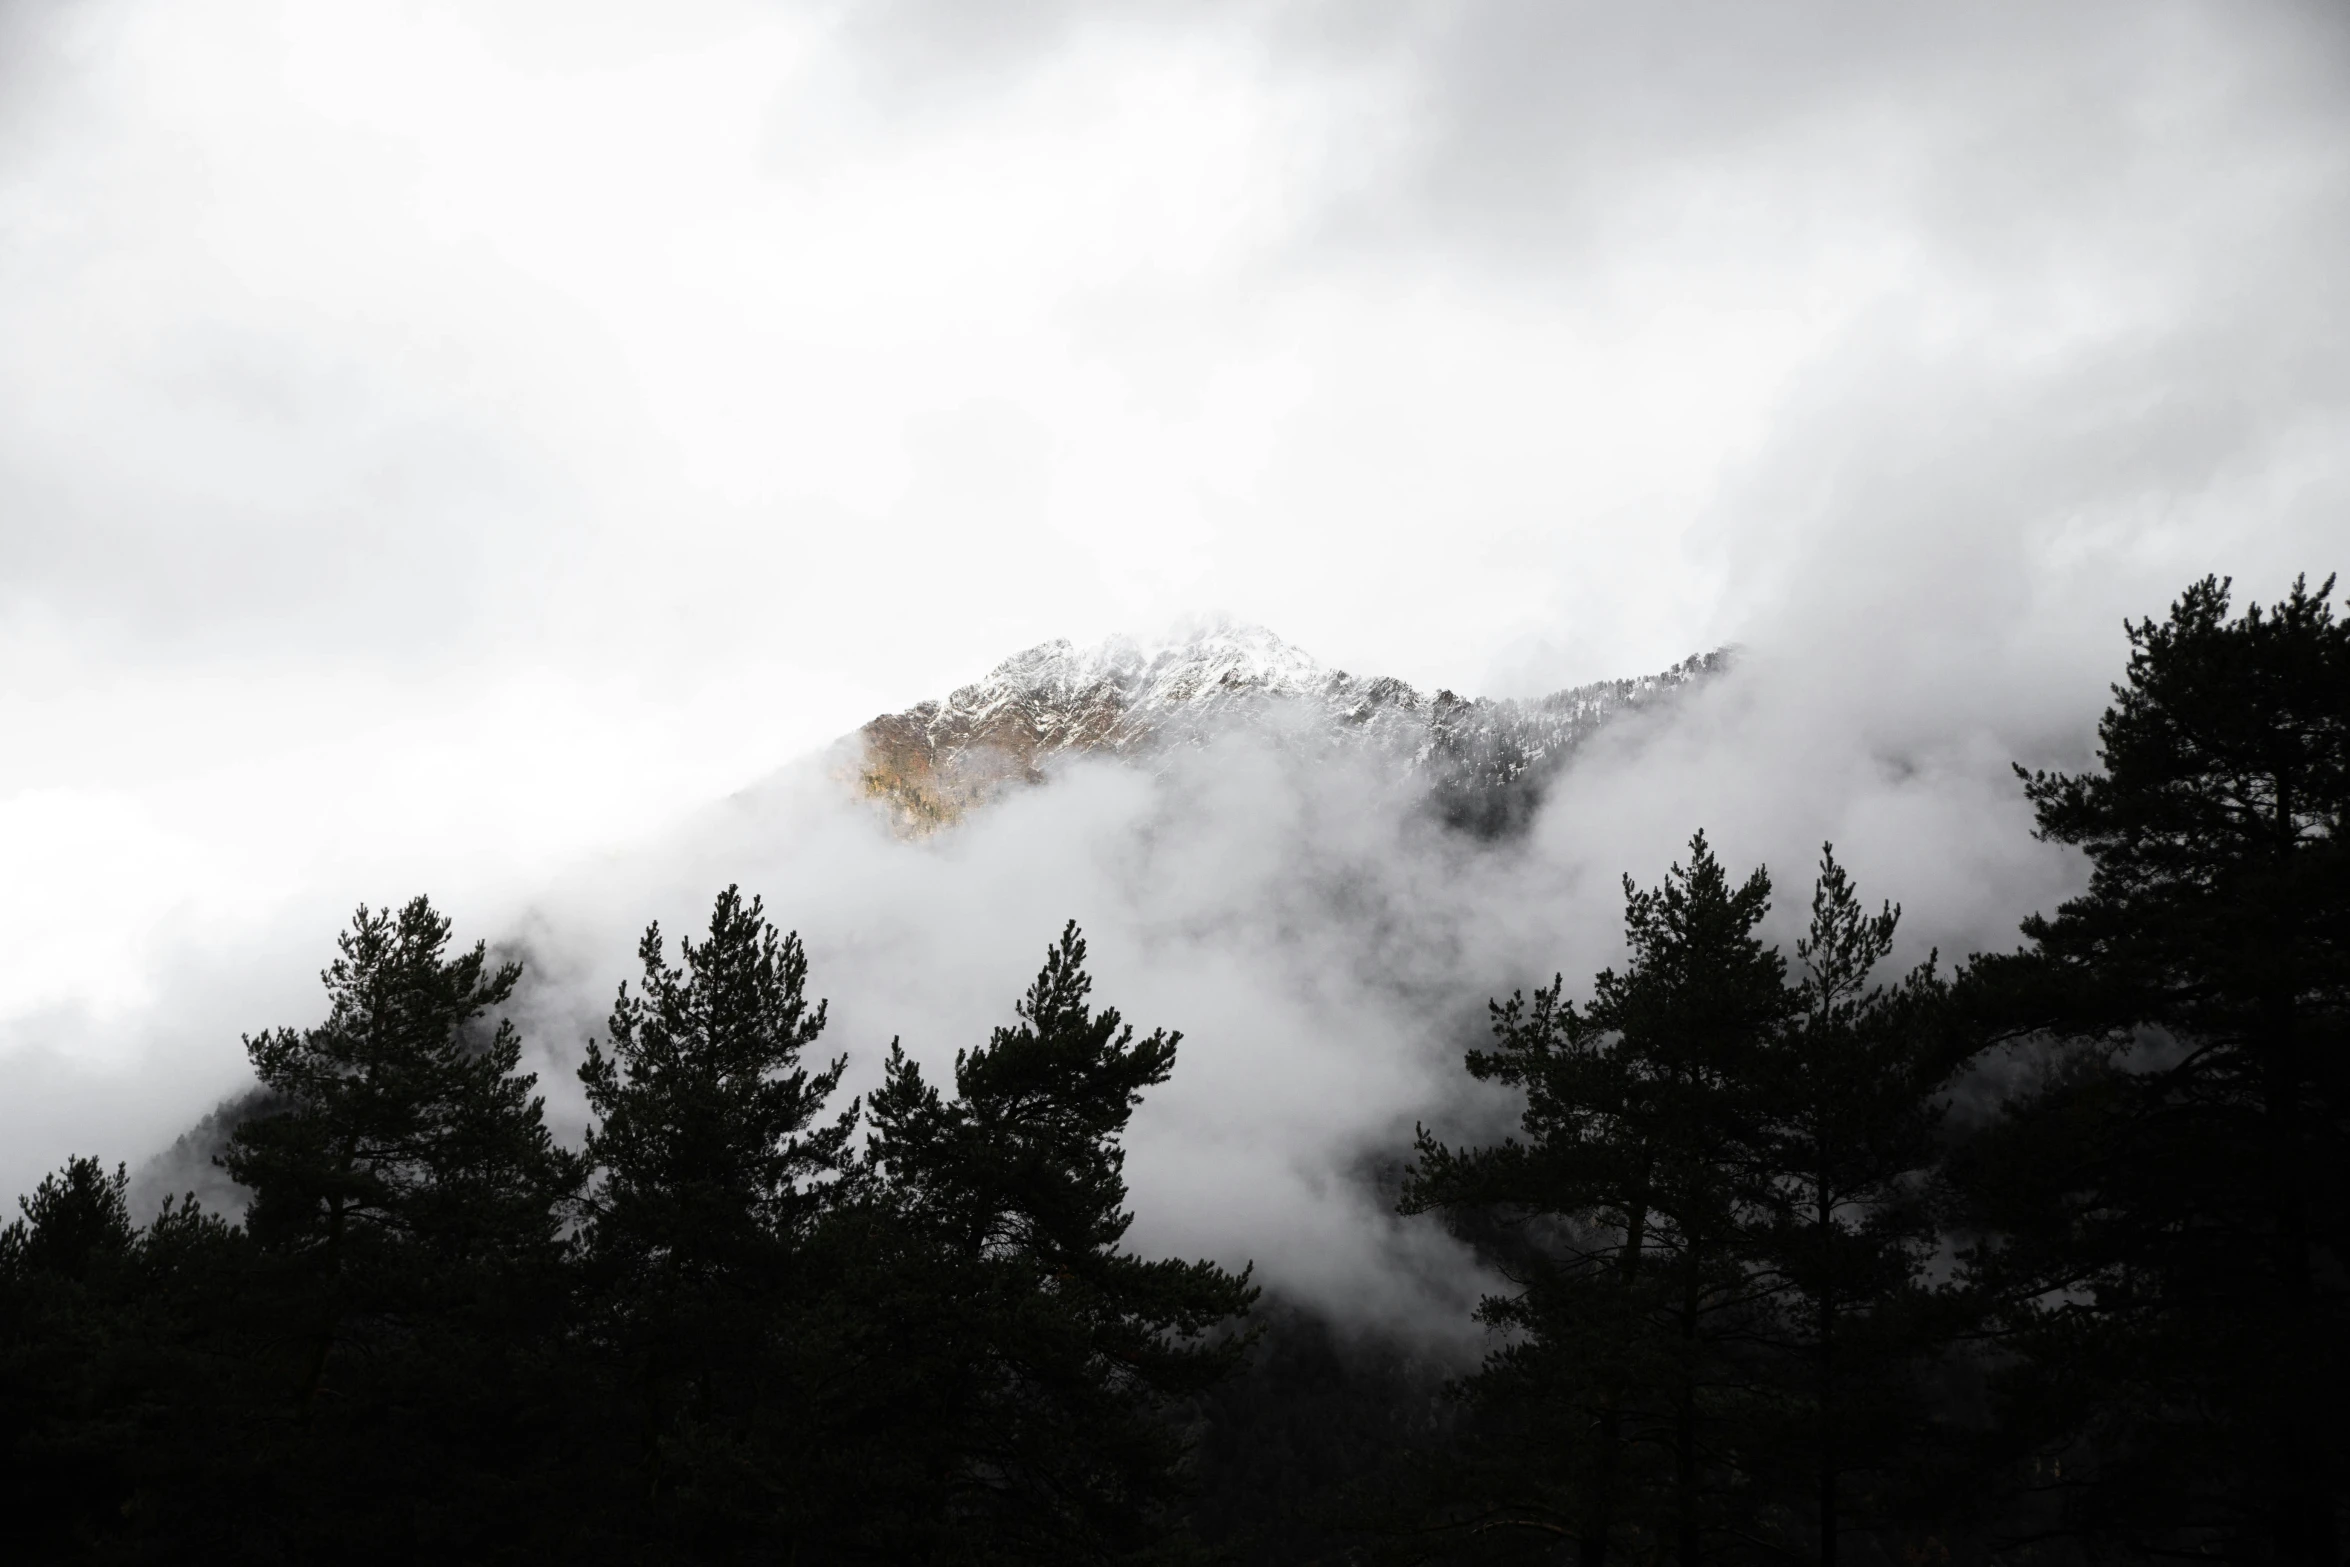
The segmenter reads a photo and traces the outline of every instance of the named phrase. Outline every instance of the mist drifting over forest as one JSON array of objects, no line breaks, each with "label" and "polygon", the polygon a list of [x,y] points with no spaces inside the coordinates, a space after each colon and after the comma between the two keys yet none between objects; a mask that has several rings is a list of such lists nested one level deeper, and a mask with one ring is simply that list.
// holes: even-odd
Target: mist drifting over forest
[{"label": "mist drifting over forest", "polygon": [[[1733,641],[1741,673],[1637,768],[1587,768],[1540,836],[1603,885],[1707,821],[1734,858],[1792,866],[1825,836],[1956,951],[1996,939],[2068,873],[2017,844],[2008,761],[2077,761],[2119,649],[2118,626],[2209,569],[2270,595],[2331,536],[2343,492],[2344,38],[2326,7],[1988,7],[1931,19],[1842,6],[1624,17],[1571,8],[963,9],[358,9],[21,5],[6,15],[4,485],[9,692],[7,1146],[16,1184],[88,1140],[153,1147],[238,1078],[237,1032],[304,1015],[320,937],[350,905],[430,886],[474,931],[502,931],[572,864],[632,841],[1034,640],[1152,629],[1199,606],[1261,620],[1335,665],[1503,696],[1652,668]],[[820,943],[818,888],[768,894]]]},{"label": "mist drifting over forest", "polygon": [[[349,5],[94,0],[0,5],[0,1091],[0,1192],[19,1193],[78,1153],[227,1193],[189,1127],[254,1086],[244,1036],[318,1021],[335,930],[419,893],[526,972],[507,1009],[566,1148],[592,1121],[577,1072],[648,923],[695,931],[730,883],[801,937],[850,1094],[877,1090],[893,1038],[936,1080],[1001,1024],[1065,920],[1083,926],[1099,991],[1136,1023],[1185,1035],[1126,1136],[1136,1252],[1243,1266],[1278,1299],[1466,1366],[1490,1341],[1468,1312],[1500,1275],[1458,1234],[1394,1211],[1416,1124],[1478,1142],[1514,1125],[1517,1100],[1460,1070],[1495,998],[1626,960],[1622,875],[1652,884],[1701,827],[1733,876],[1767,864],[1779,888],[1764,933],[1792,945],[1822,844],[1902,917],[1892,965],[2014,948],[2018,924],[2088,886],[2083,853],[2041,840],[2013,767],[2085,769],[2136,618],[2211,573],[2263,604],[2341,564],[2350,482],[2350,19],[2332,5],[1443,4]],[[1444,826],[1415,778],[1302,733],[1280,705],[1145,766],[1077,754],[935,834],[909,837],[842,778],[843,739],[1051,638],[1177,643],[1206,617],[1265,626],[1332,667],[1471,697],[1525,698],[1732,649],[1717,675],[1586,740],[1518,830],[1493,838]]]}]

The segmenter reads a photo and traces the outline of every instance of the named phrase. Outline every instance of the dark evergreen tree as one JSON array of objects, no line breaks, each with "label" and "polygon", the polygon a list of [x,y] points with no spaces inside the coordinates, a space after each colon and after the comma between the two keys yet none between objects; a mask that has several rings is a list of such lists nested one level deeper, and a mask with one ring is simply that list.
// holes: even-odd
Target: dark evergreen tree
[{"label": "dark evergreen tree", "polygon": [[220,1329],[239,1296],[241,1238],[217,1218],[174,1200],[143,1230],[130,1222],[125,1170],[107,1174],[95,1158],[74,1158],[20,1202],[23,1216],[0,1234],[0,1506],[11,1560],[34,1562],[196,1560],[221,1554],[217,1482],[245,1478],[234,1421],[223,1415],[237,1406],[234,1360],[218,1353],[233,1337]]},{"label": "dark evergreen tree", "polygon": [[1780,1308],[1761,1336],[1789,1360],[1779,1369],[1789,1394],[1780,1433],[1760,1447],[1802,1477],[1787,1489],[1795,1552],[1807,1533],[1824,1567],[1835,1565],[1847,1530],[1881,1531],[1892,1521],[1904,1468],[1918,1461],[1926,1411],[1920,1372],[1940,1337],[1946,1312],[1924,1276],[1940,1239],[1926,1184],[1938,1160],[1942,1093],[1959,1061],[1941,1020],[1946,988],[1935,976],[1933,957],[1888,987],[1871,980],[1892,949],[1900,911],[1890,904],[1868,913],[1830,847],[1824,848],[1807,933],[1796,946],[1799,976],[1792,1015],[1768,1041],[1763,1060],[1771,1108],[1756,1152],[1766,1208],[1750,1239],[1758,1277],[1778,1291]]},{"label": "dark evergreen tree", "polygon": [[43,1273],[82,1281],[107,1261],[128,1253],[136,1236],[127,1201],[128,1173],[120,1164],[110,1176],[96,1158],[74,1157],[58,1172],[45,1176],[33,1193],[18,1200],[22,1215],[0,1232],[0,1266],[13,1275]]},{"label": "dark evergreen tree", "polygon": [[1999,1030],[2054,1040],[2039,1086],[1966,1154],[1961,1174],[1987,1238],[1974,1257],[1978,1279],[2001,1292],[2021,1363],[2008,1383],[2010,1427],[2033,1443],[2028,1472],[2061,1503],[2048,1526],[2137,1553],[2332,1563],[2341,1559],[2350,1205],[2350,862],[2341,833],[2350,791],[2350,631],[2331,612],[2332,581],[2230,619],[2228,583],[2208,579],[2188,589],[2163,620],[2131,624],[2128,672],[2100,726],[2102,771],[2027,777],[2042,838],[2083,848],[2092,863],[2088,892],[2024,926],[2027,949],[1975,965],[1966,992]]},{"label": "dark evergreen tree", "polygon": [[648,1506],[635,1525],[700,1559],[810,1547],[822,1537],[827,1488],[816,1484],[848,1433],[826,1429],[827,1385],[850,1368],[827,1350],[825,1303],[839,1291],[816,1258],[858,1112],[856,1104],[821,1120],[845,1070],[845,1056],[820,1067],[802,1059],[824,1029],[825,1005],[806,1000],[807,961],[797,935],[780,933],[731,885],[717,897],[704,941],[682,940],[680,966],[669,966],[657,924],[641,940],[642,989],[623,988],[611,1014],[609,1047],[591,1043],[580,1075],[597,1118],[586,1147],[598,1177],[587,1204],[586,1245],[602,1340],[625,1366],[620,1396],[635,1406],[635,1488]]},{"label": "dark evergreen tree", "polygon": [[954,1097],[946,1097],[893,1045],[884,1087],[873,1096],[871,1158],[877,1215],[893,1240],[881,1302],[899,1319],[898,1376],[916,1393],[922,1419],[900,1433],[921,1504],[890,1520],[898,1560],[1097,1562],[1133,1555],[1164,1535],[1178,1487],[1183,1446],[1166,1418],[1166,1403],[1224,1378],[1246,1350],[1243,1337],[1224,1331],[1256,1298],[1248,1281],[1207,1262],[1140,1259],[1121,1247],[1129,1226],[1121,1138],[1144,1089],[1168,1080],[1180,1036],[1159,1030],[1139,1040],[1114,1009],[1091,1010],[1084,943],[1072,922],[1016,1010],[1018,1021],[956,1059]]},{"label": "dark evergreen tree", "polygon": [[268,1109],[236,1128],[222,1163],[253,1196],[245,1225],[263,1260],[249,1287],[255,1333],[291,1354],[253,1423],[262,1489],[253,1499],[251,1554],[402,1560],[421,1552],[485,1554],[526,1534],[539,1521],[522,1505],[557,1467],[564,1434],[549,1402],[564,1294],[560,1265],[565,1205],[580,1180],[578,1162],[551,1141],[512,1024],[484,1017],[513,993],[519,965],[490,966],[484,946],[448,956],[450,923],[420,897],[395,913],[360,908],[323,977],[331,1005],[323,1024],[247,1039]]},{"label": "dark evergreen tree", "polygon": [[127,1174],[119,1167],[109,1176],[97,1159],[76,1157],[20,1200],[21,1216],[0,1232],[0,1517],[28,1560],[72,1560],[77,1546],[104,1527],[131,1490],[131,1475],[120,1448],[120,1401],[110,1396],[122,1274],[128,1269],[137,1238],[126,1204]]},{"label": "dark evergreen tree", "polygon": [[1749,1170],[1769,1112],[1758,1067],[1789,1006],[1782,959],[1754,935],[1771,893],[1762,870],[1734,887],[1701,833],[1658,890],[1625,883],[1629,966],[1597,975],[1587,1006],[1565,998],[1563,982],[1493,1007],[1494,1048],[1468,1056],[1471,1074],[1524,1091],[1523,1140],[1455,1151],[1422,1130],[1400,1207],[1505,1225],[1498,1261],[1518,1291],[1485,1300],[1479,1317],[1513,1336],[1465,1386],[1486,1433],[1460,1478],[1467,1491],[1453,1519],[1491,1547],[1545,1554],[1553,1540],[1573,1539],[1580,1562],[1596,1567],[1620,1547],[1638,1559],[1704,1560],[1717,1533],[1753,1510],[1735,1445],[1749,1374],[1734,1363],[1734,1348],[1764,1304],[1742,1261],[1754,1198]]}]

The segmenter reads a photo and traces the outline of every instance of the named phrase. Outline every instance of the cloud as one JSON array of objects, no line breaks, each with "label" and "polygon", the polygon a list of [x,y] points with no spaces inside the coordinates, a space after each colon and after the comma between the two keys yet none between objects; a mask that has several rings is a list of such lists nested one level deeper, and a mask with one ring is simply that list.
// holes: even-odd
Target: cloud
[{"label": "cloud", "polygon": [[[832,1001],[825,1049],[851,1052],[850,1092],[872,1087],[892,1037],[945,1080],[955,1055],[1004,1022],[1063,920],[1077,918],[1090,940],[1098,996],[1142,1029],[1173,1027],[1185,1033],[1174,1081],[1149,1095],[1134,1127],[1129,1164],[1141,1250],[1256,1262],[1261,1280],[1357,1322],[1436,1324],[1458,1339],[1480,1276],[1439,1232],[1392,1217],[1372,1173],[1405,1157],[1415,1118],[1462,1108],[1487,1121],[1493,1108],[1457,1072],[1459,1046],[1515,944],[1486,941],[1522,871],[1436,828],[1410,788],[1348,751],[1331,752],[1276,731],[1236,732],[1156,773],[1086,761],[919,844],[896,840],[879,809],[845,799],[817,767],[799,769],[711,813],[685,834],[573,873],[531,901],[517,928],[543,980],[531,993],[531,1034],[549,1050],[550,1082],[563,1078],[622,977],[636,931],[655,914],[672,936],[699,930],[715,887],[737,879],[809,943],[813,986]],[[575,1091],[556,1090],[559,1121],[581,1116]]]},{"label": "cloud", "polygon": [[[356,6],[113,0],[0,11],[0,772],[2,1145],[14,1184],[84,1147],[136,1158],[237,1080],[237,1031],[308,1016],[310,976],[349,905],[432,890],[474,934],[523,933],[541,960],[544,1049],[572,1049],[648,915],[686,929],[719,883],[740,879],[807,932],[846,1041],[867,1058],[891,1030],[936,1053],[982,1037],[1064,916],[1086,920],[1110,997],[1192,1034],[1182,1069],[1136,1131],[1145,1240],[1267,1259],[1299,1290],[1411,1315],[1466,1287],[1441,1243],[1387,1221],[1355,1176],[1424,1112],[1474,1117],[1455,1059],[1486,992],[1608,960],[1621,871],[1650,882],[1700,824],[1734,866],[1769,861],[1791,906],[1823,837],[1946,953],[1997,943],[2079,871],[2029,838],[2007,763],[2080,765],[2133,616],[2210,570],[2263,597],[2338,566],[2350,475],[2350,31],[2326,5],[1353,5],[1262,7]],[[1435,838],[1381,782],[1238,747],[1161,781],[1083,771],[920,850],[885,843],[852,812],[770,792],[667,831],[692,808],[1049,636],[1091,637],[1218,607],[1264,623],[1337,665],[1465,691],[1526,694],[1741,643],[1741,666],[1668,725],[1618,733],[1584,760],[1513,858]]]},{"label": "cloud", "polygon": [[1442,829],[1416,783],[1366,755],[1274,720],[1171,755],[1152,770],[1084,759],[919,843],[893,838],[880,808],[848,800],[822,765],[804,764],[706,814],[685,832],[572,871],[511,922],[540,977],[526,1008],[561,1125],[584,1117],[568,1076],[649,916],[673,936],[698,930],[715,887],[737,880],[808,941],[815,987],[833,1003],[825,1049],[851,1052],[850,1092],[874,1085],[886,1041],[896,1037],[938,1077],[1001,1021],[1062,919],[1077,918],[1090,939],[1100,995],[1141,1027],[1174,1026],[1186,1034],[1174,1081],[1150,1094],[1133,1127],[1134,1244],[1148,1253],[1255,1263],[1268,1286],[1352,1326],[1408,1330],[1461,1350],[1475,1341],[1467,1306],[1492,1280],[1433,1223],[1394,1217],[1392,1180],[1419,1122],[1472,1141],[1499,1135],[1514,1115],[1507,1098],[1468,1079],[1460,1055],[1485,1037],[1487,999],[1564,974],[1575,987],[1621,956],[1621,876],[1653,885],[1700,825],[1736,868],[1768,860],[1781,888],[1775,934],[1793,938],[1821,840],[1833,837],[1867,893],[1907,902],[1903,961],[2008,943],[2017,919],[2075,885],[2070,857],[2033,841],[1997,735],[1944,729],[1908,747],[1847,711],[1820,712],[1802,662],[1759,655],[1673,707],[1604,730],[1562,778],[1528,838],[1488,843]]}]

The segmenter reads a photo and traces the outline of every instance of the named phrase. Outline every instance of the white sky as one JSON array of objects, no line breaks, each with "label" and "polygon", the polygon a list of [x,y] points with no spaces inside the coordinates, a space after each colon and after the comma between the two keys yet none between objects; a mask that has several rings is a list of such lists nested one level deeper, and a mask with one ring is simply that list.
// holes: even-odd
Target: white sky
[{"label": "white sky", "polygon": [[2272,597],[2293,571],[2339,565],[2350,507],[2350,34],[2337,7],[2234,4],[1658,6],[1553,3],[665,5],[86,3],[0,6],[0,944],[0,1075],[33,1096],[64,1061],[131,1060],[124,1022],[171,989],[193,943],[273,930],[424,886],[454,906],[650,828],[1036,640],[1142,631],[1203,610],[1259,621],[1335,664],[1473,692],[1517,693],[1650,668],[1735,638],[1842,692],[1825,710],[1921,734],[2027,706],[1981,753],[2080,736],[2120,661],[2115,626],[2209,569]]}]

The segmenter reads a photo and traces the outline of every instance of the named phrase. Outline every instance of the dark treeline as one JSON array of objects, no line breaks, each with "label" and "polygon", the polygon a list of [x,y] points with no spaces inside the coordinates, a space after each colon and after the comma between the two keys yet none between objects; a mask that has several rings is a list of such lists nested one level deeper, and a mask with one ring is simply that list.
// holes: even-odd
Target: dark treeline
[{"label": "dark treeline", "polygon": [[248,1203],[235,1223],[184,1198],[135,1225],[124,1171],[79,1158],[44,1181],[0,1239],[0,1526],[16,1559],[103,1562],[2021,1562],[2342,1560],[2350,1274],[2350,637],[2324,585],[2232,617],[2227,584],[2206,580],[2131,635],[2094,773],[2023,775],[2041,835],[2087,855],[2088,890],[2025,926],[2018,951],[1888,973],[1899,921],[1823,850],[1791,952],[1762,936],[1772,880],[1731,870],[1702,833],[1653,886],[1627,878],[1621,967],[1499,1001],[1467,1071],[1518,1094],[1521,1124],[1500,1142],[1421,1133],[1394,1188],[1400,1210],[1449,1225],[1506,1283],[1479,1308],[1493,1345],[1480,1367],[1450,1381],[1406,1344],[1357,1338],[1213,1265],[1131,1255],[1120,1137],[1142,1094],[1174,1071],[1178,1041],[1094,1007],[1074,926],[1002,1026],[935,1085],[895,1046],[869,1099],[847,1100],[799,944],[730,888],[675,956],[657,928],[580,1072],[593,1122],[581,1149],[554,1141],[501,1009],[519,980],[424,902],[357,915],[328,971],[326,1021],[247,1040],[259,1087],[219,1156]]},{"label": "dark treeline", "polygon": [[674,963],[657,927],[580,1073],[596,1120],[580,1153],[551,1139],[511,1025],[490,1020],[520,972],[450,945],[450,923],[421,898],[396,912],[360,910],[325,976],[331,1007],[322,1025],[247,1040],[263,1095],[231,1135],[221,1163],[251,1197],[239,1226],[182,1203],[135,1229],[123,1174],[80,1159],[44,1182],[0,1241],[4,1528],[18,1559],[279,1562],[1086,1562],[1130,1557],[1159,1541],[1174,1500],[1182,1445],[1165,1409],[1223,1377],[1247,1346],[1232,1325],[1257,1292],[1219,1267],[1128,1255],[1120,1136],[1143,1090],[1169,1076],[1178,1042],[1091,1007],[1083,940],[1066,930],[1005,1028],[957,1058],[952,1085],[933,1084],[895,1048],[870,1104],[838,1103],[844,1061],[812,1056],[825,1026],[800,946],[730,888]]}]

